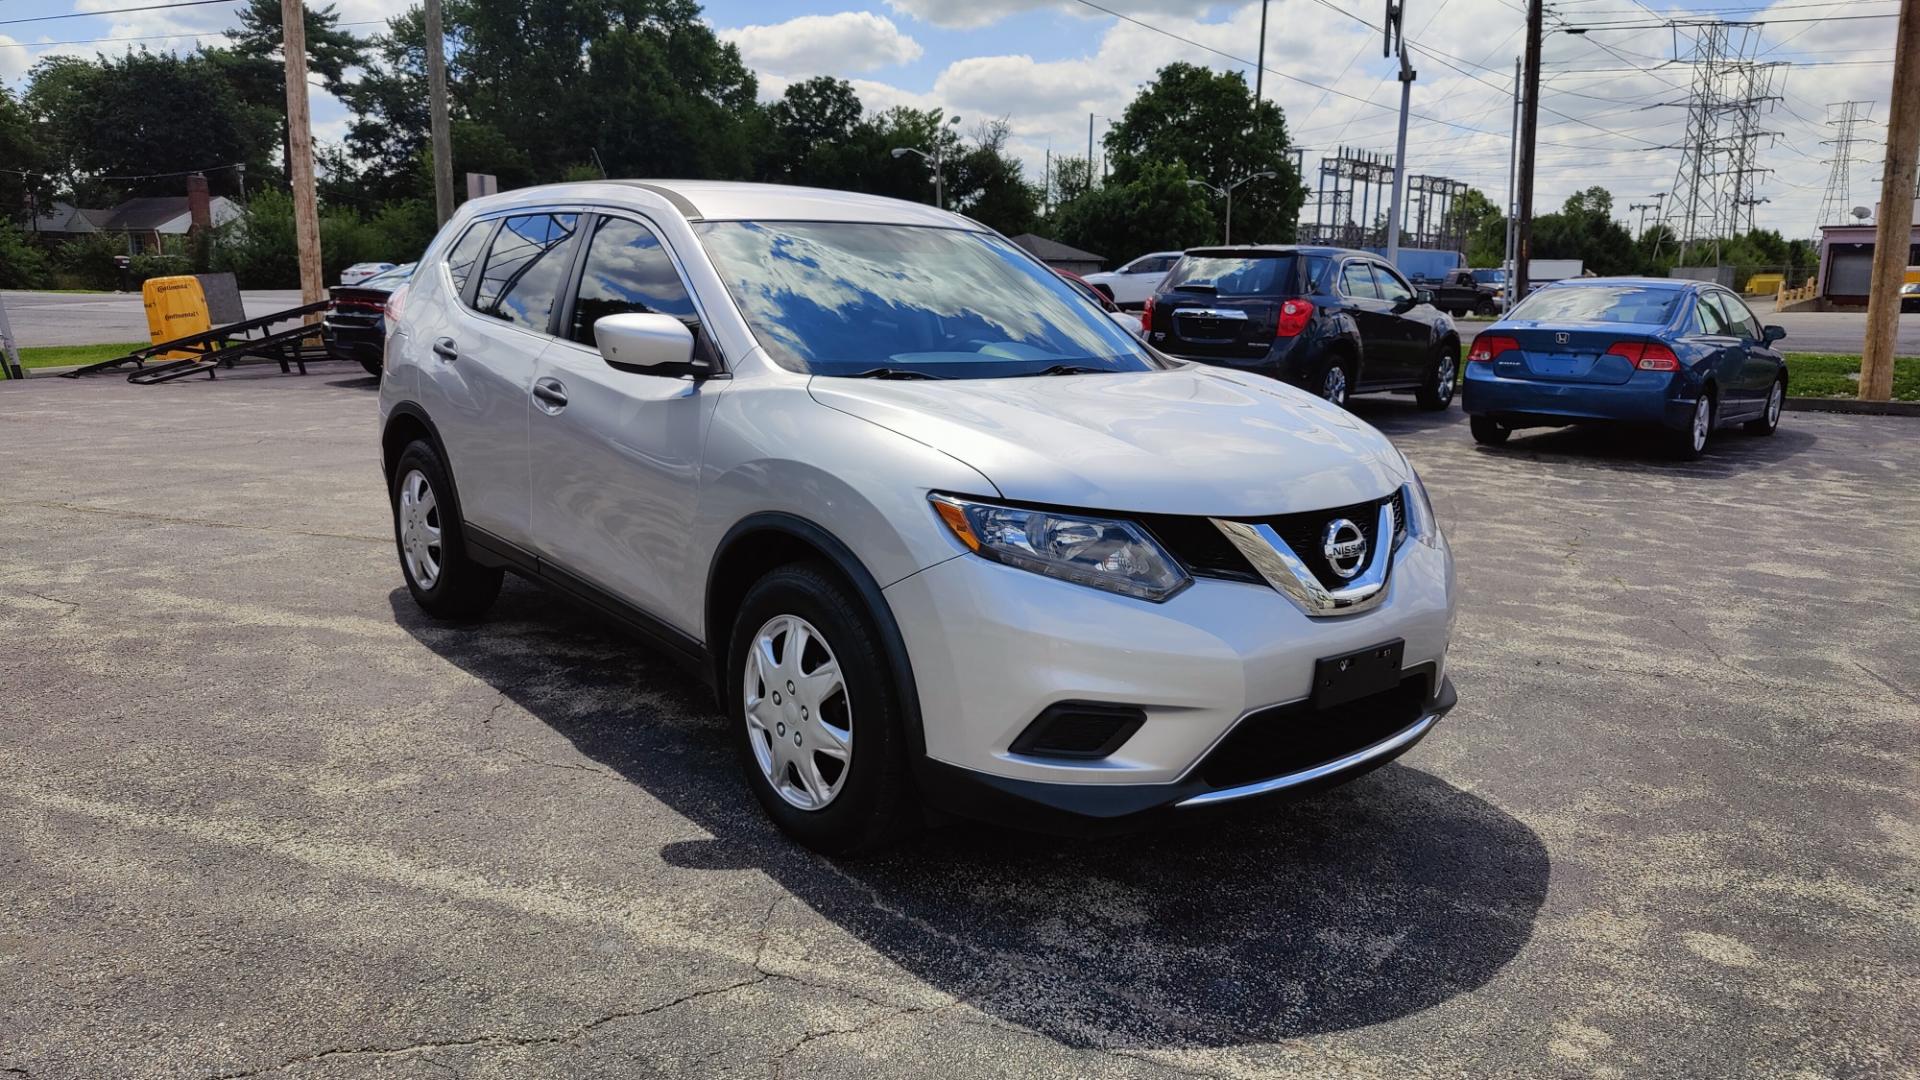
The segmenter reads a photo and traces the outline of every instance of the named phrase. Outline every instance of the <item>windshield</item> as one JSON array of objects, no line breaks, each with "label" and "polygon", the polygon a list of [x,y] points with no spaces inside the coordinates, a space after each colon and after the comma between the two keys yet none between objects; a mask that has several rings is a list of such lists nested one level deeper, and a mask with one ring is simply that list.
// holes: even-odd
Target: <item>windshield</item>
[{"label": "windshield", "polygon": [[763,347],[782,367],[815,374],[887,377],[982,378],[1087,371],[1141,371],[1165,366],[1062,278],[995,235],[954,229],[865,223],[724,222],[700,225],[699,234],[727,288]]},{"label": "windshield", "polygon": [[1182,258],[1162,284],[1161,289],[1210,289],[1220,296],[1271,296],[1295,293],[1295,255],[1285,254],[1253,256],[1218,255],[1189,255]]},{"label": "windshield", "polygon": [[1506,278],[1505,271],[1501,269],[1480,269],[1472,271],[1472,277],[1476,282],[1484,284],[1495,284],[1504,283]]},{"label": "windshield", "polygon": [[1589,322],[1663,325],[1670,320],[1683,294],[1681,290],[1669,287],[1630,285],[1578,285],[1545,288],[1524,300],[1507,317],[1508,321],[1554,322]]}]

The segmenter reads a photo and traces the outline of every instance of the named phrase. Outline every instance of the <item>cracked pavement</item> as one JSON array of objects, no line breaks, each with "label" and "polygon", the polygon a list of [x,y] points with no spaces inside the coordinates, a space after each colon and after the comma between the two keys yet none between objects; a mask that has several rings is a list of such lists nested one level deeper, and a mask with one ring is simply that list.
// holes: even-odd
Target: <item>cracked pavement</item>
[{"label": "cracked pavement", "polygon": [[1452,665],[1462,704],[1432,736],[1394,766],[1301,803],[1261,804],[1178,831],[1094,844],[949,826],[868,861],[831,863],[773,834],[747,793],[711,698],[659,657],[588,613],[517,582],[483,624],[446,626],[420,616],[401,587],[377,463],[372,382],[325,364],[305,379],[258,372],[154,387],[44,379],[0,386],[0,828],[0,1078],[642,1077],[1685,1076],[1920,1077],[1920,809],[1914,751],[1920,699],[1920,420],[1791,414],[1771,441],[1726,434],[1705,461],[1680,465],[1646,456],[1632,436],[1541,432],[1493,452],[1473,446],[1459,414],[1423,415],[1401,398],[1356,401],[1420,466],[1456,550],[1463,598]]}]

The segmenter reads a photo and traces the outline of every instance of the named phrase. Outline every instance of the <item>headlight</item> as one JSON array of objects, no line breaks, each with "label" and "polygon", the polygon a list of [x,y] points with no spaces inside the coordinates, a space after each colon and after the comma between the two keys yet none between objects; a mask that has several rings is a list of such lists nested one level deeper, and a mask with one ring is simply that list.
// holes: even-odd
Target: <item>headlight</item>
[{"label": "headlight", "polygon": [[1190,583],[1190,577],[1143,528],[1129,521],[998,505],[936,494],[929,497],[939,517],[961,543],[983,557],[1032,572],[1154,602],[1166,600]]},{"label": "headlight", "polygon": [[1427,491],[1416,470],[1409,464],[1408,469],[1413,478],[1404,488],[1406,504],[1409,518],[1408,527],[1409,534],[1429,546],[1438,547],[1440,539],[1440,532]]}]

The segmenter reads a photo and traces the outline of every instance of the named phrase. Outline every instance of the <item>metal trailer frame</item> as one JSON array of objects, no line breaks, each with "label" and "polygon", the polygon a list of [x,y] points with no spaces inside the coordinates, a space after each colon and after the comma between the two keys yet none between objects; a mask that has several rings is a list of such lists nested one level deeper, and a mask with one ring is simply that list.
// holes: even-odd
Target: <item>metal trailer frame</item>
[{"label": "metal trailer frame", "polygon": [[[324,300],[139,348],[123,356],[90,364],[62,374],[62,378],[76,378],[129,365],[137,369],[128,375],[128,381],[137,385],[150,385],[204,372],[213,379],[221,366],[231,370],[245,357],[278,364],[283,373],[292,373],[295,368],[304,376],[308,362],[327,358],[325,353],[309,356],[304,342],[323,333],[320,322],[302,322],[293,328],[269,333],[272,325],[321,313],[328,309],[332,301]],[[155,357],[168,352],[188,352],[191,356],[156,363]]]}]

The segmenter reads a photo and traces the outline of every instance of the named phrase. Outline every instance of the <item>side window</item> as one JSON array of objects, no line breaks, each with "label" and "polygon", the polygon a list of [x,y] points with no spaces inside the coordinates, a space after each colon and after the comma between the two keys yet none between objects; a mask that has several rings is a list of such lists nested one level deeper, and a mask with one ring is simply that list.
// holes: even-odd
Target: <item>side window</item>
[{"label": "side window", "polygon": [[1698,332],[1709,335],[1722,336],[1729,333],[1722,315],[1715,305],[1709,303],[1710,294],[1701,294],[1696,299],[1694,314],[1694,323]]},{"label": "side window", "polygon": [[1731,334],[1742,337],[1749,341],[1759,341],[1761,334],[1759,324],[1745,304],[1736,297],[1728,293],[1715,292],[1710,294],[1722,313]]},{"label": "side window", "polygon": [[463,295],[473,267],[480,257],[484,243],[494,223],[490,221],[474,222],[451,248],[444,258],[457,295]]},{"label": "side window", "polygon": [[1378,298],[1379,294],[1367,263],[1360,261],[1352,261],[1343,265],[1341,275],[1342,293],[1349,298]]},{"label": "side window", "polygon": [[1392,302],[1411,301],[1414,296],[1412,289],[1392,270],[1383,264],[1373,264],[1372,268],[1380,295],[1385,299]]},{"label": "side window", "polygon": [[595,346],[594,323],[605,316],[626,313],[655,313],[671,315],[694,326],[698,314],[670,258],[657,237],[644,226],[625,218],[602,218],[591,237],[567,337],[588,346]]},{"label": "side window", "polygon": [[1163,273],[1171,268],[1175,260],[1173,257],[1160,256],[1160,257],[1144,258],[1131,265],[1128,272],[1141,274],[1152,273]]},{"label": "side window", "polygon": [[507,217],[496,236],[484,265],[474,305],[479,312],[544,334],[570,266],[571,242],[577,229],[578,215],[541,213]]},{"label": "side window", "polygon": [[1332,283],[1329,279],[1333,261],[1323,256],[1308,256],[1305,261],[1306,283],[1306,291],[1311,294],[1328,292],[1332,291]]}]

